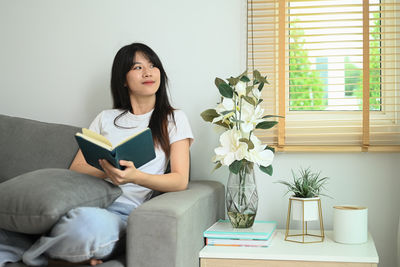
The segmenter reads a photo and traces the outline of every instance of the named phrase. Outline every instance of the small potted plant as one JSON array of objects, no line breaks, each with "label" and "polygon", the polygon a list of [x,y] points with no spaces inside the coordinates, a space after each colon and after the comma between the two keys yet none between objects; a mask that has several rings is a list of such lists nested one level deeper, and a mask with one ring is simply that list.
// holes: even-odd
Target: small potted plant
[{"label": "small potted plant", "polygon": [[313,221],[319,219],[319,207],[318,207],[320,199],[319,197],[324,194],[321,193],[329,178],[327,177],[321,177],[321,172],[314,172],[309,168],[305,169],[301,168],[298,174],[295,174],[292,169],[292,175],[293,181],[290,182],[286,181],[279,181],[277,182],[287,186],[288,191],[286,193],[292,192],[292,196],[290,198],[293,220],[306,221]]}]

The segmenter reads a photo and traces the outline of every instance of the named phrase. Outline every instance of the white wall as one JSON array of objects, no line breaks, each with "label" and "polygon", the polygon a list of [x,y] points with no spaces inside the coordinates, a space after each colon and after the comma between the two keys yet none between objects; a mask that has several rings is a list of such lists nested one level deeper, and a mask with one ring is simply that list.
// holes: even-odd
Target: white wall
[{"label": "white wall", "polygon": [[[112,1],[98,0],[0,0],[0,113],[45,121],[87,126],[98,112],[111,106],[109,87],[110,70],[113,58],[118,49],[124,45],[137,41],[147,43],[158,53],[170,78],[170,89],[173,104],[186,112],[191,121],[196,140],[192,148],[192,179],[211,179],[226,182],[228,173],[225,168],[212,173],[213,166],[211,158],[218,141],[218,135],[209,124],[202,121],[199,115],[205,109],[214,107],[219,97],[213,81],[216,76],[223,78],[240,74],[244,69],[246,0],[205,0],[201,1],[159,0],[144,1],[132,0],[116,0]],[[274,181],[290,177],[290,170],[303,166],[321,170],[324,175],[331,177],[328,194],[334,199],[323,198],[323,210],[326,229],[332,228],[332,205],[347,203],[366,205],[369,209],[369,228],[374,237],[380,257],[380,267],[395,267],[396,255],[396,230],[399,213],[400,153],[309,154],[291,153],[278,153],[274,162],[274,177],[267,177],[260,172],[256,172],[260,198],[258,219],[278,220],[280,228],[284,227],[287,205],[287,196],[283,196],[285,189]]]}]

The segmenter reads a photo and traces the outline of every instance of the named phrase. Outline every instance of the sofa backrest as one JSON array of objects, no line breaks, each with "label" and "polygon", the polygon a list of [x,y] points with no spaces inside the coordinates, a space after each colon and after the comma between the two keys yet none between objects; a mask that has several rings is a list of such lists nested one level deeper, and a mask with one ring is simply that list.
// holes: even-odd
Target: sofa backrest
[{"label": "sofa backrest", "polygon": [[61,124],[47,123],[22,118],[0,115],[0,183],[21,174],[31,171],[44,168],[68,168],[76,154],[78,147],[73,135],[80,130],[80,128]]}]

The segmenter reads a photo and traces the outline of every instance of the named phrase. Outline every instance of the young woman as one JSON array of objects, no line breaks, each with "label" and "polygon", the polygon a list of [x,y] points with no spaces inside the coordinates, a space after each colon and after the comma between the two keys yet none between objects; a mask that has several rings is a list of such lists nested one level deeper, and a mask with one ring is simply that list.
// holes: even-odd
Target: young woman
[{"label": "young woman", "polygon": [[[9,239],[20,240],[20,246],[14,244],[12,248],[8,247],[10,252],[9,261],[17,261],[21,259],[28,265],[42,265],[47,263],[47,258],[58,259],[74,262],[88,261],[92,266],[101,262],[113,253],[125,231],[128,217],[131,211],[150,198],[153,190],[166,192],[183,190],[187,188],[189,171],[189,148],[194,138],[186,116],[182,111],[173,109],[169,102],[167,92],[167,76],[159,58],[152,49],[142,43],[134,43],[120,49],[116,55],[112,66],[111,89],[114,109],[102,111],[94,120],[88,128],[105,136],[114,145],[148,126],[152,131],[156,153],[156,158],[137,169],[133,162],[121,160],[120,164],[126,168],[121,170],[115,168],[105,160],[99,160],[104,172],[97,169],[87,164],[80,149],[69,169],[102,178],[106,178],[122,188],[123,194],[107,209],[84,207],[71,210],[56,224],[47,236],[41,236],[33,245],[21,235],[14,233],[0,231],[0,234],[9,235]],[[172,172],[165,175],[165,171],[169,161]],[[0,244],[0,255],[4,245]]]}]

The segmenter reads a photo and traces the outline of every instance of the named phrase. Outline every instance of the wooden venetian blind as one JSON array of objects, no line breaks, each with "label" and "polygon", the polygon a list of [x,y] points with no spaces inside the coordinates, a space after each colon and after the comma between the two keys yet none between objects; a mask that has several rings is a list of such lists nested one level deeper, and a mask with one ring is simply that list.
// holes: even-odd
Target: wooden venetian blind
[{"label": "wooden venetian blind", "polygon": [[276,147],[278,151],[400,151],[400,77],[399,73],[400,57],[400,2],[395,0],[248,0],[248,70],[256,69],[268,76],[269,84],[263,92],[265,114],[278,114],[283,116],[277,127],[268,132],[260,131],[256,133],[265,143]]}]

